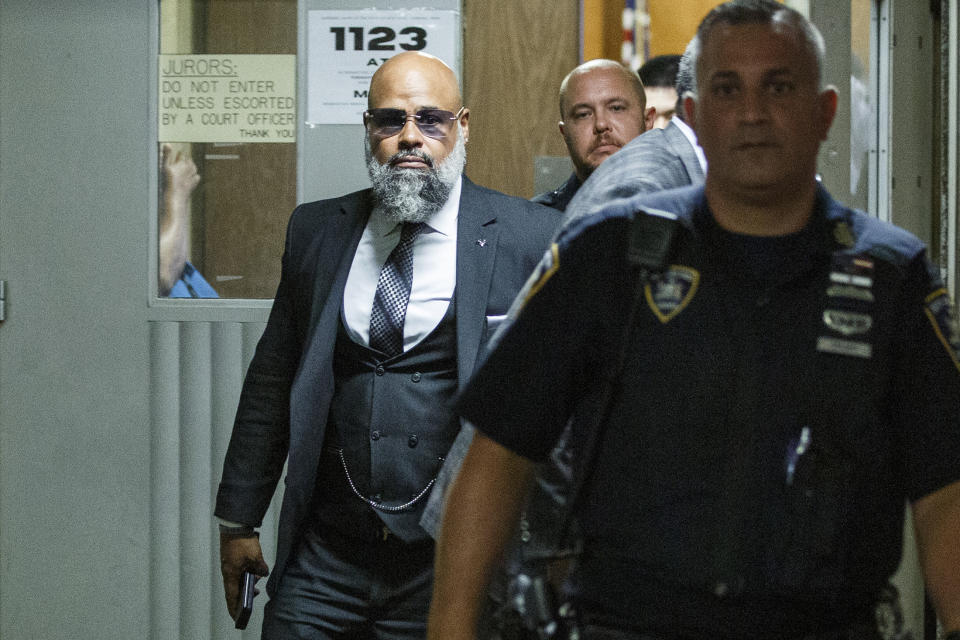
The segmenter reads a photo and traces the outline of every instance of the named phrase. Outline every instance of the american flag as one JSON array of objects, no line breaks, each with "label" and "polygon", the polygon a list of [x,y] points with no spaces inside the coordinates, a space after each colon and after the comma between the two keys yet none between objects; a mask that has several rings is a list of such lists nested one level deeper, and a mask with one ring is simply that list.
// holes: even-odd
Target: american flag
[{"label": "american flag", "polygon": [[649,57],[650,18],[648,13],[646,0],[625,0],[622,21],[622,28],[623,36],[621,54],[621,62],[634,70],[639,68]]}]

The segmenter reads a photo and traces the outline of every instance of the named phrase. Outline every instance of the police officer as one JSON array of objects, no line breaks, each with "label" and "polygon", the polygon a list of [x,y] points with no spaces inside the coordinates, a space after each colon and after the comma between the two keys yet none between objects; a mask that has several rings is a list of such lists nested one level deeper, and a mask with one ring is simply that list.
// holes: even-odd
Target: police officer
[{"label": "police officer", "polygon": [[[433,639],[469,637],[487,577],[517,516],[533,462],[544,458],[569,417],[582,448],[605,380],[612,376],[610,400],[576,510],[585,546],[566,588],[585,638],[871,638],[875,632],[873,605],[900,561],[904,501],[911,502],[926,587],[945,630],[960,633],[960,404],[960,340],[950,299],[916,237],[835,202],[815,180],[817,151],[836,113],[837,93],[822,84],[823,40],[799,13],[769,0],[734,0],[712,10],[698,28],[694,55],[697,91],[684,104],[710,165],[705,185],[613,202],[563,232],[540,265],[508,329],[459,402],[460,412],[480,429],[449,495],[439,548],[429,634]],[[648,219],[653,211],[675,231],[671,253],[659,272],[641,279],[627,258],[633,230]],[[622,370],[610,367],[622,353]]]}]

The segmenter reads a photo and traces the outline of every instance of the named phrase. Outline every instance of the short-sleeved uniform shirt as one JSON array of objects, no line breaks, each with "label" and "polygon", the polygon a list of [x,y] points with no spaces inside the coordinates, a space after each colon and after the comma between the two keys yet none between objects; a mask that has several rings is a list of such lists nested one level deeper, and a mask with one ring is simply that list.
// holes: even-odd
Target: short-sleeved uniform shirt
[{"label": "short-sleeved uniform shirt", "polygon": [[[541,462],[572,415],[574,448],[583,441],[602,384],[621,348],[624,352],[593,466],[577,510],[586,549],[568,586],[582,607],[632,629],[718,637],[760,637],[840,627],[869,612],[875,596],[899,564],[904,504],[960,479],[960,370],[956,321],[947,294],[925,256],[923,245],[908,233],[837,204],[821,187],[812,219],[801,232],[776,239],[730,235],[715,223],[700,186],[616,202],[563,232],[527,285],[524,301],[459,402],[459,411],[492,439],[533,460]],[[639,279],[626,260],[633,211],[649,207],[676,212],[681,228],[669,266],[640,288],[635,320],[622,345],[625,317]]]}]

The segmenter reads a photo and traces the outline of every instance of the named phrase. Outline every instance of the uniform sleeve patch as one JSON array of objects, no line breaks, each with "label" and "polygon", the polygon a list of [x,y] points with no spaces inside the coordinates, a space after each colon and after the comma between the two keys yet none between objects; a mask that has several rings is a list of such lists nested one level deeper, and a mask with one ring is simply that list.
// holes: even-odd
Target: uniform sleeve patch
[{"label": "uniform sleeve patch", "polygon": [[521,308],[535,295],[536,295],[559,268],[559,262],[558,245],[554,242],[539,263],[527,281],[518,297],[522,302],[520,306]]},{"label": "uniform sleeve patch", "polygon": [[933,292],[927,297],[924,310],[938,338],[943,345],[956,367],[960,372],[960,329],[958,329],[958,320],[956,312],[946,289],[942,288]]}]

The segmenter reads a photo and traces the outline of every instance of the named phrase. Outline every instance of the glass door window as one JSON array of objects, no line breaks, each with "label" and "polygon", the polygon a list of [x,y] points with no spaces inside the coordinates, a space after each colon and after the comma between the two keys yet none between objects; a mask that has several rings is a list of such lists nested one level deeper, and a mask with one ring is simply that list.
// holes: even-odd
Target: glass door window
[{"label": "glass door window", "polygon": [[163,297],[272,299],[278,282],[286,221],[296,201],[296,102],[297,2],[293,0],[160,0],[160,54],[158,62],[158,294]]}]

